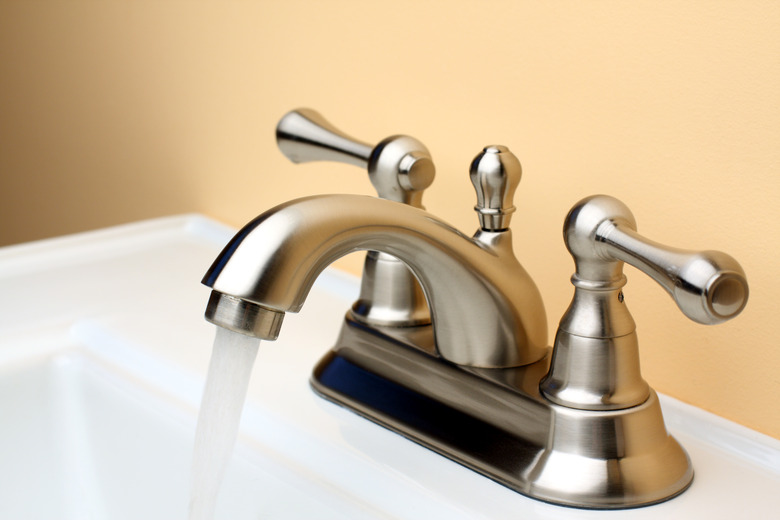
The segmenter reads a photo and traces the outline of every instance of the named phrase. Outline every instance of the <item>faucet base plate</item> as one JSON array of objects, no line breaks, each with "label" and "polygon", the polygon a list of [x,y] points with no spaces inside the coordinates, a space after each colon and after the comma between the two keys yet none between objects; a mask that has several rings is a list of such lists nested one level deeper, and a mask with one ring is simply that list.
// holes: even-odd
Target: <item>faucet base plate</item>
[{"label": "faucet base plate", "polygon": [[376,330],[356,322],[348,316],[336,346],[315,367],[311,385],[318,394],[508,487],[530,497],[561,505],[597,509],[617,509],[651,505],[676,496],[689,486],[694,475],[687,454],[666,431],[654,391],[645,403],[627,410],[609,411],[589,411],[572,409],[553,404],[540,395],[537,385],[549,368],[549,355],[535,364],[509,369],[479,369],[459,366],[436,357],[431,344],[421,349],[417,346],[427,333],[425,328]]}]

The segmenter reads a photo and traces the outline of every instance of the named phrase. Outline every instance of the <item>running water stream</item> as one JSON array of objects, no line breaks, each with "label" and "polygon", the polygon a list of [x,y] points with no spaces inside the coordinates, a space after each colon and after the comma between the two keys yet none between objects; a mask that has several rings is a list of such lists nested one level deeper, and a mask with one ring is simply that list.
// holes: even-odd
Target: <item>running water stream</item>
[{"label": "running water stream", "polygon": [[220,486],[231,457],[237,436],[243,407],[253,366],[259,348],[260,340],[217,327],[216,335],[200,409],[195,438],[190,499],[189,520],[213,520]]}]

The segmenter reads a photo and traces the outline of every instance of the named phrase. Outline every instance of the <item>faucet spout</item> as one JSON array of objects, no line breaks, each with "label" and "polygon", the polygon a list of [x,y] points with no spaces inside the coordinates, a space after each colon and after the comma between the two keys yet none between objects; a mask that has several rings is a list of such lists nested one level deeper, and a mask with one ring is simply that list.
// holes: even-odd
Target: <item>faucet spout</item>
[{"label": "faucet spout", "polygon": [[480,367],[507,367],[524,365],[540,360],[547,352],[546,316],[539,291],[512,251],[511,231],[478,231],[474,237],[469,237],[425,211],[395,202],[357,195],[326,195],[300,199],[283,204],[257,217],[236,234],[206,273],[203,283],[214,290],[206,318],[219,325],[251,335],[274,339],[281,324],[282,312],[299,312],[317,276],[336,259],[357,250],[374,250],[389,254],[403,261],[419,281],[431,312],[436,349],[441,357],[456,364]]}]

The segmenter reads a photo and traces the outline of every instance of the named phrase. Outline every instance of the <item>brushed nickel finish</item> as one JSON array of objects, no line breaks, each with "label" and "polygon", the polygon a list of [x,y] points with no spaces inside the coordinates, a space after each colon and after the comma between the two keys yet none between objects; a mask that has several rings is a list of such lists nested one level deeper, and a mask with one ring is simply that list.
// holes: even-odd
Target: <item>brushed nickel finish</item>
[{"label": "brushed nickel finish", "polygon": [[300,108],[287,113],[278,123],[276,131],[277,145],[284,155],[294,163],[304,163],[314,161],[333,161],[355,165],[368,171],[370,179],[380,197],[422,208],[422,192],[431,185],[435,176],[435,167],[428,149],[417,139],[404,135],[394,135],[384,139],[374,146],[350,136],[338,129],[316,111],[308,108]]},{"label": "brushed nickel finish", "polygon": [[549,373],[540,385],[544,396],[555,403],[568,407],[592,410],[617,410],[639,405],[650,396],[650,387],[641,377],[636,327],[625,303],[622,291],[627,279],[623,274],[623,262],[631,264],[657,281],[673,298],[683,313],[692,320],[704,324],[717,324],[738,315],[746,304],[749,291],[745,273],[735,259],[725,253],[714,251],[697,252],[671,248],[644,238],[636,232],[636,221],[630,210],[620,200],[603,195],[585,198],[575,205],[566,218],[563,232],[565,244],[575,260],[576,271],[572,278],[575,292],[571,305],[562,318],[555,338],[553,361]]},{"label": "brushed nickel finish", "polygon": [[[384,139],[374,146],[350,136],[338,129],[313,109],[301,108],[287,113],[277,125],[276,134],[278,147],[286,157],[295,163],[318,161],[332,161],[355,165],[367,171],[371,182],[380,198],[405,203],[422,209],[422,194],[435,178],[435,168],[429,152],[423,144],[413,137],[396,135]],[[414,276],[403,263],[389,255],[369,250],[365,260],[360,295],[352,310],[354,317],[362,322],[375,325],[414,326],[429,326],[432,320],[422,290]]]},{"label": "brushed nickel finish", "polygon": [[470,178],[477,195],[477,203],[474,209],[478,214],[481,229],[488,231],[500,231],[508,229],[512,213],[517,209],[513,204],[514,194],[522,176],[522,170],[520,162],[506,147],[498,145],[484,147],[482,152],[475,157],[470,168]]},{"label": "brushed nickel finish", "polygon": [[[548,348],[546,317],[540,293],[513,253],[510,219],[514,209],[512,198],[521,176],[521,165],[506,147],[487,146],[471,163],[470,176],[477,193],[478,231],[470,238],[419,207],[422,188],[429,184],[428,157],[412,140],[389,138],[373,148],[340,133],[317,114],[306,110],[291,113],[281,122],[280,147],[294,162],[326,158],[361,165],[385,180],[374,185],[387,200],[353,195],[327,195],[294,200],[267,211],[241,229],[211,266],[202,282],[213,289],[206,318],[217,325],[267,339],[275,339],[285,312],[298,312],[318,274],[338,257],[357,250],[369,250],[360,298],[348,313],[335,346],[316,366],[310,383],[317,393],[527,496],[566,506],[601,509],[638,507],[666,500],[684,491],[692,482],[693,470],[685,450],[667,433],[657,396],[641,376],[635,324],[623,300],[624,261],[650,275],[670,293],[686,316],[700,323],[715,324],[736,316],[745,306],[749,291],[744,271],[733,258],[721,252],[691,252],[666,247],[637,235],[635,219],[624,203],[607,196],[592,196],[574,206],[564,223],[564,240],[575,261],[574,298],[560,322],[553,349]],[[395,284],[401,268],[420,284]],[[416,299],[428,303],[423,313],[408,306]]]},{"label": "brushed nickel finish", "polygon": [[471,366],[494,367],[517,366],[534,362],[543,357],[547,346],[546,316],[539,291],[512,251],[511,232],[480,232],[470,238],[429,213],[405,204],[358,195],[326,195],[305,198],[283,204],[263,214],[245,226],[230,242],[208,271],[203,282],[217,291],[279,312],[296,312],[300,310],[315,279],[326,266],[345,254],[360,250],[374,250],[386,253],[404,262],[419,281],[432,315],[437,353],[451,362]]},{"label": "brushed nickel finish", "polygon": [[206,308],[205,319],[214,324],[238,333],[270,341],[276,340],[280,331],[284,316],[283,312],[276,311],[227,294],[212,291]]},{"label": "brushed nickel finish", "polygon": [[296,164],[314,161],[330,161],[350,164],[367,169],[373,146],[346,134],[334,126],[315,110],[302,108],[287,113],[279,122],[276,129],[277,144],[281,152],[291,161]]},{"label": "brushed nickel finish", "polygon": [[420,346],[420,338],[407,336],[402,329],[368,329],[348,317],[334,348],[318,363],[310,384],[318,394],[527,496],[552,503],[581,508],[617,509],[655,504],[682,493],[692,482],[693,472],[689,458],[677,441],[667,433],[657,397],[653,391],[642,404],[625,411],[598,411],[580,410],[553,404],[539,393],[538,382],[549,369],[549,354],[537,362],[520,367],[497,369],[479,369],[455,365],[432,355]]},{"label": "brushed nickel finish", "polygon": [[610,283],[622,276],[622,263],[626,262],[652,277],[671,295],[682,312],[695,322],[711,325],[723,322],[739,314],[746,304],[749,292],[744,271],[733,257],[718,251],[691,251],[665,246],[643,237],[636,232],[636,222],[630,210],[620,200],[604,195],[597,195],[581,200],[568,214],[564,228],[564,240],[575,261],[577,271],[575,275],[580,283]]}]

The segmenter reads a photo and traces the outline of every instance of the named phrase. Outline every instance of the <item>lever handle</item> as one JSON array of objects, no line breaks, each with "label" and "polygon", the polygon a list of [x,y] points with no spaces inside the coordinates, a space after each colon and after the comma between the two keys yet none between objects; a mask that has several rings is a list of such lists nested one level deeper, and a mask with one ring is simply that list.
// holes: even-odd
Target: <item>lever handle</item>
[{"label": "lever handle", "polygon": [[277,144],[284,155],[294,163],[317,161],[332,161],[352,164],[366,169],[379,197],[421,207],[422,191],[432,184],[435,174],[435,168],[428,149],[415,138],[399,135],[388,137],[374,146],[354,138],[340,131],[317,112],[311,109],[301,108],[288,113],[278,123],[276,131]]},{"label": "lever handle", "polygon": [[347,135],[335,127],[316,111],[311,109],[303,108],[288,113],[279,122],[276,129],[276,136],[278,147],[287,158],[294,163],[302,163],[314,161],[331,161],[352,164],[367,169],[373,146]]},{"label": "lever handle", "polygon": [[[279,122],[276,131],[277,144],[284,155],[294,163],[317,161],[333,161],[356,165],[367,170],[371,182],[379,197],[421,208],[423,191],[432,183],[435,175],[435,168],[428,149],[415,138],[402,135],[390,136],[374,146],[349,136],[334,126],[315,110],[302,108],[287,113]],[[351,316],[358,321],[373,326],[387,326],[408,327],[430,324],[430,314],[423,292],[414,276],[403,263],[386,254],[370,251],[366,256],[360,296],[353,306]]]},{"label": "lever handle", "polygon": [[576,204],[567,216],[564,225],[564,240],[575,261],[576,271],[572,277],[575,293],[571,304],[561,320],[556,337],[549,372],[540,384],[541,394],[556,404],[583,410],[616,410],[636,406],[646,401],[651,392],[640,371],[637,334],[635,324],[623,300],[621,289],[627,280],[622,271],[624,262],[631,264],[650,276],[669,292],[683,313],[692,320],[704,324],[717,324],[734,317],[742,311],[748,299],[748,286],[743,269],[730,255],[715,251],[696,252],[667,247],[647,239],[637,233],[635,219],[628,207],[615,198],[597,194]]},{"label": "lever handle", "polygon": [[748,299],[749,289],[744,270],[733,257],[718,251],[690,251],[668,247],[647,239],[636,232],[636,222],[629,208],[617,199],[598,194],[580,201],[570,212],[564,225],[564,240],[576,263],[577,271],[573,279],[575,286],[595,286],[612,283],[622,278],[622,262],[628,263],[649,275],[668,291],[682,312],[692,320],[704,324],[717,324],[733,318],[743,310]]}]

